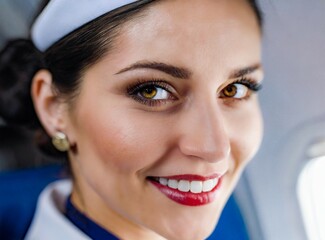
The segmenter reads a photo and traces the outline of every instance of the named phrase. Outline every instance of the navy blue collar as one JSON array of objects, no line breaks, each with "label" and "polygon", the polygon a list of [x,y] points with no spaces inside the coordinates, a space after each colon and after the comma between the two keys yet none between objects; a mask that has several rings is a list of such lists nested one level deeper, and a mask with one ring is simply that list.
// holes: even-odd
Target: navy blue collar
[{"label": "navy blue collar", "polygon": [[93,240],[118,240],[118,238],[113,235],[103,228],[94,222],[82,213],[72,204],[70,196],[67,200],[66,205],[66,216],[72,223]]}]

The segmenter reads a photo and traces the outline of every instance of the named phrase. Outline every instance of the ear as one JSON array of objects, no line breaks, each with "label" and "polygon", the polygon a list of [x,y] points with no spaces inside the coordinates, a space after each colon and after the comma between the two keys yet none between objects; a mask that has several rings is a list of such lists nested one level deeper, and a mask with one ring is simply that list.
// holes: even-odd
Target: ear
[{"label": "ear", "polygon": [[32,82],[31,93],[35,108],[37,114],[39,119],[49,136],[53,136],[57,131],[65,132],[65,118],[66,114],[65,113],[65,104],[55,93],[52,83],[52,77],[51,73],[47,70],[40,70],[35,75]]}]

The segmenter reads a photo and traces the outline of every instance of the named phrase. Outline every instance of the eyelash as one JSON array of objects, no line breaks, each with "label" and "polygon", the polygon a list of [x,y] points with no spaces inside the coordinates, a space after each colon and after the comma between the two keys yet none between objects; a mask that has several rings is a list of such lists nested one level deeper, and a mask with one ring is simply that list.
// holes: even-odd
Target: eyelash
[{"label": "eyelash", "polygon": [[235,83],[241,84],[245,86],[250,90],[254,92],[257,92],[261,90],[262,88],[262,84],[257,82],[254,80],[247,78],[244,77],[236,81],[231,83],[232,84],[237,84]]},{"label": "eyelash", "polygon": [[221,90],[221,92],[225,90],[227,86],[228,87],[236,84],[240,84],[248,88],[248,95],[242,98],[233,98],[225,96],[221,96],[222,99],[229,101],[237,101],[248,100],[250,97],[252,93],[260,91],[262,88],[262,84],[252,79],[251,79],[244,77],[231,83]]},{"label": "eyelash", "polygon": [[[127,95],[139,102],[150,107],[158,106],[166,103],[170,101],[177,100],[177,98],[173,92],[175,92],[174,88],[170,84],[164,80],[160,79],[153,79],[149,81],[140,79],[133,84],[127,87]],[[168,92],[169,95],[168,99],[148,99],[144,97],[139,96],[140,91],[145,89],[147,87],[160,88]],[[226,87],[236,84],[240,84],[247,87],[249,91],[253,92],[257,92],[262,89],[262,85],[254,80],[246,78],[242,78],[227,85]],[[240,98],[220,97],[226,100],[235,101],[240,101],[250,99],[248,98],[252,95],[248,93],[246,97]],[[222,91],[225,89],[223,87]]]},{"label": "eyelash", "polygon": [[[166,103],[169,101],[175,100],[178,98],[171,92],[174,92],[173,88],[170,84],[163,80],[159,79],[153,79],[149,81],[145,80],[139,80],[135,83],[127,87],[127,94],[135,100],[145,105],[152,107],[158,106],[162,104]],[[168,99],[161,99],[157,100],[153,99],[147,99],[144,97],[138,96],[138,95],[142,89],[143,90],[147,87],[151,87],[160,88],[168,92],[169,96]]]}]

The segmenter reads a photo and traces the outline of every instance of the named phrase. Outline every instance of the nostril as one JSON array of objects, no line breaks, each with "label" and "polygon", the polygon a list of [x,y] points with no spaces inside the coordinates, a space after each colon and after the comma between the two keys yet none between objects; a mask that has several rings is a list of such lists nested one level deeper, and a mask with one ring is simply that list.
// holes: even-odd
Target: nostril
[{"label": "nostril", "polygon": [[178,130],[180,134],[179,143],[179,147],[182,153],[188,156],[199,158],[211,162],[216,162],[228,159],[230,152],[230,137],[226,127],[227,125],[224,118],[224,114],[215,102],[215,99],[212,101],[202,98],[202,101],[196,101],[189,110],[180,120],[182,124],[180,126]]}]

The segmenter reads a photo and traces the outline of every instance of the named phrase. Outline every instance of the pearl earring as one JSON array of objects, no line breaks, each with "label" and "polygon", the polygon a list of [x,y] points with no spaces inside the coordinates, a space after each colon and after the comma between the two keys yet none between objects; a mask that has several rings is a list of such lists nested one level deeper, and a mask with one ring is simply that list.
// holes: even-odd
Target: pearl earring
[{"label": "pearl earring", "polygon": [[57,150],[63,152],[65,152],[69,150],[70,148],[70,144],[66,135],[67,134],[65,134],[61,132],[57,132],[52,138],[52,143]]}]

